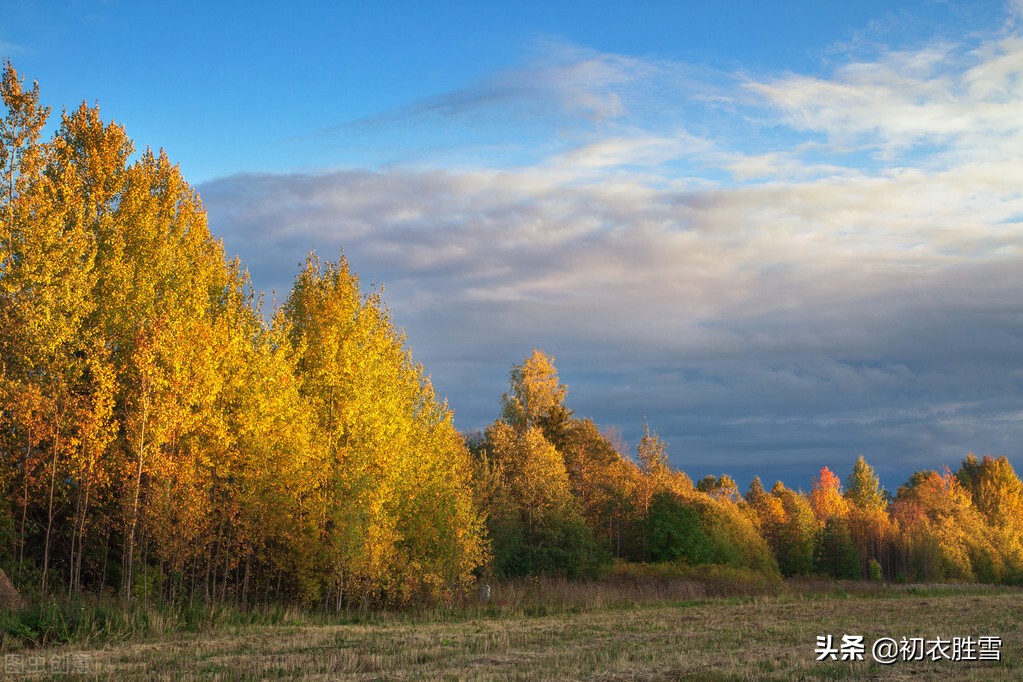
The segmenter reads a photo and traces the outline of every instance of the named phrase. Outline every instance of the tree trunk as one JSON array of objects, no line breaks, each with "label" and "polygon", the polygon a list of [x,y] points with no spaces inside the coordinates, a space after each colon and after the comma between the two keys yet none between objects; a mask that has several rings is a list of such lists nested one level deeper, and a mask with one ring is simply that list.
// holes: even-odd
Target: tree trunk
[{"label": "tree trunk", "polygon": [[344,572],[343,566],[339,570],[338,589],[338,593],[336,607],[336,611],[340,612],[342,604],[343,598]]},{"label": "tree trunk", "polygon": [[246,552],[246,559],[241,594],[241,603],[243,608],[247,608],[248,604],[248,595],[249,585],[250,569],[252,553],[251,550]]},{"label": "tree trunk", "polygon": [[[87,511],[91,494],[92,472],[94,465],[94,459],[90,458],[86,472],[85,481],[80,483],[75,526],[73,530],[71,549],[71,576],[69,582],[69,598],[73,593],[81,591],[81,574],[82,556],[84,552]],[[77,537],[77,553],[74,551]]]},{"label": "tree trunk", "polygon": [[28,501],[29,475],[29,470],[31,455],[31,445],[32,431],[30,427],[28,431],[28,442],[26,446],[26,452],[23,469],[24,482],[22,506],[22,511],[20,535],[19,561],[19,568],[23,567],[24,551],[26,540],[26,536],[25,538]]},{"label": "tree trunk", "polygon": [[144,461],[146,430],[147,425],[150,399],[147,388],[143,385],[142,421],[136,449],[137,464],[134,479],[134,486],[128,523],[125,534],[124,570],[122,578],[123,590],[123,598],[130,602],[133,579],[134,561],[135,536],[138,519],[138,514],[142,474]]},{"label": "tree trunk", "polygon": [[133,580],[134,560],[135,536],[137,526],[142,472],[143,466],[143,450],[141,443],[137,453],[137,465],[134,480],[134,487],[128,525],[125,535],[124,571],[122,580],[123,584],[123,597],[126,601],[130,600]]},{"label": "tree trunk", "polygon": [[40,592],[43,596],[47,595],[50,546],[50,541],[53,522],[53,507],[56,472],[59,442],[59,430],[56,426],[54,440],[52,447],[52,459],[49,491],[48,514],[47,526],[44,545],[44,557]]}]

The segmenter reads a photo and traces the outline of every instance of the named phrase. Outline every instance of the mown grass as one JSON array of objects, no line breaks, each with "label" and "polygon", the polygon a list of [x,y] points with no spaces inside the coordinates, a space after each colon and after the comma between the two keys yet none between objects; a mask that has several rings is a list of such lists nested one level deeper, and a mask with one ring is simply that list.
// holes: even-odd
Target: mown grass
[{"label": "mown grass", "polygon": [[610,568],[600,579],[590,581],[530,578],[494,584],[494,598],[486,604],[479,603],[474,595],[464,595],[445,604],[405,605],[398,609],[379,607],[349,607],[339,611],[273,605],[242,609],[230,605],[189,602],[178,604],[135,604],[128,606],[113,597],[85,596],[73,599],[31,600],[26,607],[12,612],[0,612],[0,651],[15,650],[23,646],[38,647],[61,643],[89,643],[135,641],[177,633],[214,631],[258,625],[353,624],[383,622],[431,622],[519,615],[533,617],[606,608],[629,608],[637,605],[695,601],[715,597],[779,594],[785,588],[781,580],[752,571],[719,566],[682,567],[667,565],[622,564]]},{"label": "mown grass", "polygon": [[[61,656],[72,652],[87,655],[90,668],[84,679],[287,679],[528,680],[573,679],[639,680],[690,679],[708,680],[1023,679],[1023,590],[972,586],[866,586],[862,583],[790,582],[780,590],[749,594],[713,594],[725,585],[693,580],[687,588],[678,581],[637,576],[631,585],[626,578],[600,583],[533,581],[494,586],[494,602],[484,606],[385,613],[347,614],[343,623],[323,614],[284,614],[277,624],[223,622],[195,632],[151,633],[137,641],[96,641],[13,651]],[[879,665],[868,660],[817,662],[814,652],[817,635],[863,634],[869,643],[880,637],[943,637],[992,635],[1002,637],[1002,661],[980,663],[944,661]],[[533,607],[560,594],[542,613]]]}]

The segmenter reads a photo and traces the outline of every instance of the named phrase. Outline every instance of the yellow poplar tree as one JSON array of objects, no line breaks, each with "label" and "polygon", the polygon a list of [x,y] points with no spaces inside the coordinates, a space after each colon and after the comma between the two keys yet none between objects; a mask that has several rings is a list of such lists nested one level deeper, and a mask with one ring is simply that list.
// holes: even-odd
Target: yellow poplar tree
[{"label": "yellow poplar tree", "polygon": [[[321,556],[327,591],[338,608],[346,599],[364,597],[394,602],[464,588],[484,556],[480,525],[472,506],[468,454],[454,430],[447,407],[437,404],[430,384],[404,347],[404,336],[395,331],[378,293],[363,295],[346,259],[326,264],[311,254],[283,309],[297,355],[303,395],[311,402],[317,421],[322,458],[319,463]],[[423,537],[414,536],[414,530],[425,531],[418,519],[425,515],[441,524]]]}]

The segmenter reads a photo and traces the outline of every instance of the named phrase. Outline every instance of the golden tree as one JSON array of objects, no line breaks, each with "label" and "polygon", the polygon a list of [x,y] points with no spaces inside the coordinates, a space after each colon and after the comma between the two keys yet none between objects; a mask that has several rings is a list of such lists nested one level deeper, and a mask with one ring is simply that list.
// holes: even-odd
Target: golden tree
[{"label": "golden tree", "polygon": [[[363,295],[346,259],[326,264],[311,254],[284,307],[291,342],[296,349],[302,394],[311,402],[316,416],[322,455],[317,465],[321,497],[319,501],[322,567],[331,577],[326,587],[340,607],[347,594],[402,601],[418,594],[463,588],[484,556],[480,524],[472,505],[468,454],[453,427],[449,410],[436,402],[432,387],[404,347],[403,335],[395,331],[378,293]],[[429,532],[421,526],[423,517],[437,524]]]}]

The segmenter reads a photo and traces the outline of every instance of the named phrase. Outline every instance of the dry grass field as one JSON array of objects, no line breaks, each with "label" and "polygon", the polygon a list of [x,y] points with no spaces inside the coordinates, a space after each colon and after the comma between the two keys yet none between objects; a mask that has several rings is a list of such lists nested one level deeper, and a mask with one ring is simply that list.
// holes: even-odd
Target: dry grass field
[{"label": "dry grass field", "polygon": [[[948,588],[827,590],[815,585],[791,585],[780,594],[751,597],[710,597],[689,601],[633,600],[629,606],[609,599],[582,606],[559,606],[557,613],[543,613],[543,609],[464,611],[459,615],[371,616],[363,623],[250,626],[203,633],[158,635],[141,642],[80,645],[24,651],[7,656],[37,657],[88,664],[88,673],[24,675],[38,679],[197,680],[287,679],[416,680],[845,680],[1023,680],[1023,592],[1017,589]],[[976,637],[987,635],[1001,637],[1000,662],[929,661],[881,665],[871,660],[870,644],[879,637]],[[816,661],[815,648],[817,635],[864,635],[867,646],[865,661]]]}]

